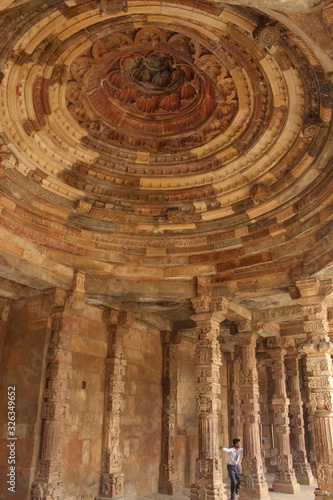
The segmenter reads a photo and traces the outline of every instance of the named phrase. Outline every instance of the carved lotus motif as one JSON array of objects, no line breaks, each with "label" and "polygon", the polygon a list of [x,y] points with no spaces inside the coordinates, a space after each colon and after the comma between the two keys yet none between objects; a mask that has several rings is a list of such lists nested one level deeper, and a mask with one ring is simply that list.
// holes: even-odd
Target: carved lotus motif
[{"label": "carved lotus motif", "polygon": [[190,82],[191,81],[194,79],[195,75],[194,71],[193,70],[190,66],[185,65],[181,67],[184,73],[186,81]]},{"label": "carved lotus motif", "polygon": [[138,98],[137,102],[137,106],[139,110],[145,113],[151,113],[155,112],[158,108],[158,99],[154,96],[149,97],[143,96],[142,96]]},{"label": "carved lotus motif", "polygon": [[120,101],[125,104],[129,103],[133,103],[135,100],[132,90],[129,88],[125,88],[118,92],[117,96]]},{"label": "carved lotus motif", "polygon": [[140,82],[147,83],[151,81],[151,76],[149,72],[146,68],[138,67],[133,71],[132,75],[134,78],[135,79]]},{"label": "carved lotus motif", "polygon": [[194,87],[190,84],[185,82],[181,88],[181,98],[187,100],[192,98],[196,95],[196,91]]},{"label": "carved lotus motif", "polygon": [[155,86],[160,87],[166,87],[170,84],[171,80],[171,75],[169,71],[166,70],[161,73],[158,74],[153,77],[152,82]]},{"label": "carved lotus motif", "polygon": [[177,93],[172,93],[172,94],[164,96],[161,100],[160,105],[161,108],[167,111],[177,111],[181,106],[181,102],[180,95]]},{"label": "carved lotus motif", "polygon": [[70,103],[76,103],[79,101],[81,94],[81,89],[80,85],[76,82],[69,82],[69,83],[66,90],[66,97]]},{"label": "carved lotus motif", "polygon": [[91,68],[94,62],[94,61],[91,57],[81,56],[72,64],[71,69],[73,75],[77,81],[81,81],[85,75],[87,71]]},{"label": "carved lotus motif", "polygon": [[181,85],[183,81],[184,72],[179,66],[175,66],[173,57],[167,54],[156,52],[152,52],[147,58],[139,57],[129,62],[126,68],[127,73],[131,81],[141,86],[146,90],[162,90]]},{"label": "carved lotus motif", "polygon": [[[68,109],[72,115],[88,133],[88,137],[131,148],[147,151],[169,151],[196,147],[211,139],[228,127],[238,108],[237,92],[230,74],[222,61],[212,54],[200,55],[199,45],[186,36],[175,33],[171,35],[156,27],[150,26],[139,30],[130,36],[121,32],[114,32],[99,39],[71,64],[71,78],[67,84],[66,93]],[[175,138],[181,131],[182,137]],[[188,196],[198,196],[194,193]]]},{"label": "carved lotus motif", "polygon": [[114,71],[109,74],[108,83],[118,88],[122,88],[126,82],[126,81],[121,72],[119,71]]}]

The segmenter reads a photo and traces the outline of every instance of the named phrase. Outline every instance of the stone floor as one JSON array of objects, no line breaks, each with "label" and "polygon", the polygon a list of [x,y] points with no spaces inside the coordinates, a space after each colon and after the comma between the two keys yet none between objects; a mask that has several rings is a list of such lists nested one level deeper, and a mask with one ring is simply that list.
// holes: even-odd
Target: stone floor
[{"label": "stone floor", "polygon": [[[301,485],[299,493],[293,495],[273,492],[271,488],[274,478],[274,474],[266,474],[266,479],[269,486],[269,494],[270,500],[314,500],[314,491],[316,487],[316,483],[312,486],[303,486]],[[190,495],[190,489],[185,489],[183,493],[172,496],[160,494],[153,494],[142,498],[139,500],[188,500]],[[228,478],[225,481],[227,486],[227,490],[228,498],[230,498],[230,490]],[[238,496],[236,496],[236,500],[238,500]]]}]

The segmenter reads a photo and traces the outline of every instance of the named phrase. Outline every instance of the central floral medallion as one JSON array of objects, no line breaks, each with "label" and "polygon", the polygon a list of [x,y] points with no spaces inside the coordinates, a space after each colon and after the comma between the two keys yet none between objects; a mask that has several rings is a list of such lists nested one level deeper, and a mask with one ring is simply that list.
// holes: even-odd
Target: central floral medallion
[{"label": "central floral medallion", "polygon": [[146,57],[148,58],[139,57],[129,62],[126,69],[128,73],[130,81],[135,83],[147,90],[164,92],[164,91],[179,87],[184,82],[184,72],[179,65],[175,66],[173,58],[167,54],[155,53],[155,52]]},{"label": "central floral medallion", "polygon": [[71,79],[68,81],[66,95],[70,112],[88,132],[89,136],[110,144],[147,151],[177,151],[196,147],[207,142],[227,128],[238,109],[237,93],[232,78],[223,63],[196,42],[192,42],[190,38],[181,34],[168,32],[153,27],[139,29],[133,37],[123,33],[115,33],[96,42],[93,46],[74,61],[71,66]]}]

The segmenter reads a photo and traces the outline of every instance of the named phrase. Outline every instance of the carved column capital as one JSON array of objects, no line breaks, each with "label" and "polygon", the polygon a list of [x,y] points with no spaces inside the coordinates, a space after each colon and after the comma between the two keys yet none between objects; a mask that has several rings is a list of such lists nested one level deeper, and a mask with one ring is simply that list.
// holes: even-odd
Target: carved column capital
[{"label": "carved column capital", "polygon": [[224,298],[215,298],[207,293],[203,294],[191,299],[192,305],[196,315],[191,316],[194,321],[197,321],[196,318],[203,314],[211,314],[212,320],[213,318],[217,321],[221,322],[225,319],[225,315],[227,311],[227,300]]}]

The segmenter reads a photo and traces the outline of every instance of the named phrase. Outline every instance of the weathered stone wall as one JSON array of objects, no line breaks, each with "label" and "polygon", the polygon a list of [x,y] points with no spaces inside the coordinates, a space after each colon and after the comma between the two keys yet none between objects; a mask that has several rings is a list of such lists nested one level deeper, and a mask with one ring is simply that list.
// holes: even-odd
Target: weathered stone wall
[{"label": "weathered stone wall", "polygon": [[[0,444],[0,497],[15,500],[29,500],[30,487],[39,447],[41,431],[40,408],[45,380],[45,354],[48,341],[48,321],[51,304],[47,296],[39,296],[39,297],[16,301],[12,303],[11,311],[6,334],[4,338],[3,354],[1,366],[0,399],[1,403],[0,414],[0,421],[2,422]],[[10,456],[16,461],[11,465],[15,467],[15,492],[8,491],[9,458],[8,435],[8,387],[15,387],[15,435],[17,439],[13,448],[15,455]]]},{"label": "weathered stone wall", "polygon": [[161,458],[162,393],[162,347],[160,337],[160,332],[148,328],[135,322],[124,339],[124,357],[127,362],[125,377],[124,410],[120,420],[120,449],[123,454],[123,470],[125,478],[125,494],[127,499],[132,499],[158,491],[159,469]]}]

